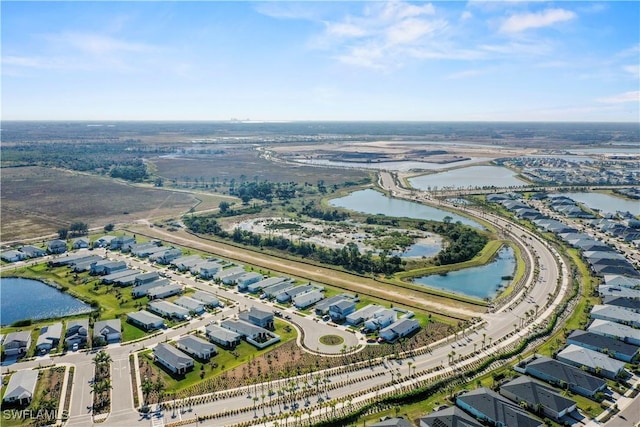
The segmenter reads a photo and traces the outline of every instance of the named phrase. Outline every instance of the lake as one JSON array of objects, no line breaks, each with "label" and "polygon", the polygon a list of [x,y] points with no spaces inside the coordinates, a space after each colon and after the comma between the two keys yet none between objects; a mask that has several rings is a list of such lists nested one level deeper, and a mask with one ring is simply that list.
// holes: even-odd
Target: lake
[{"label": "lake", "polygon": [[1,278],[0,283],[0,317],[2,325],[9,325],[19,320],[31,319],[35,320],[61,317],[92,312],[91,306],[63,292],[40,281],[21,278]]},{"label": "lake", "polygon": [[415,188],[425,190],[436,187],[440,189],[447,187],[459,188],[478,187],[502,187],[531,185],[526,182],[516,178],[516,173],[507,168],[496,166],[471,166],[467,167],[443,172],[411,178],[409,180],[410,184]]},{"label": "lake", "polygon": [[511,280],[503,280],[502,277],[514,275],[516,267],[516,261],[513,249],[508,245],[499,250],[494,260],[490,263],[483,266],[474,267],[450,272],[445,276],[437,275],[424,276],[413,280],[413,283],[482,299],[487,298],[492,298],[497,294],[500,287],[507,286]]},{"label": "lake", "polygon": [[607,213],[615,213],[616,211],[629,212],[635,215],[640,214],[640,201],[627,199],[606,194],[591,192],[577,192],[573,193],[561,193],[561,195],[571,198],[575,201],[583,204],[590,208],[598,210]]},{"label": "lake", "polygon": [[373,215],[379,214],[391,217],[402,217],[438,221],[443,221],[443,218],[447,216],[451,217],[453,222],[459,221],[464,224],[471,226],[475,228],[484,229],[482,225],[472,220],[448,211],[417,203],[389,197],[377,191],[370,189],[366,189],[354,192],[344,197],[330,200],[329,204],[333,206]]}]

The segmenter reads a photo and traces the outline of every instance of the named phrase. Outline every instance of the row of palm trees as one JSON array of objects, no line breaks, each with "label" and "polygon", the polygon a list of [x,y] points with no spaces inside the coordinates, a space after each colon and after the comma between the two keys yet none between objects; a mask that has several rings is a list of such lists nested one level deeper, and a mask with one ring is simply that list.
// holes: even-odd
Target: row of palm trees
[{"label": "row of palm trees", "polygon": [[101,350],[96,355],[93,360],[95,367],[95,373],[93,382],[91,385],[91,392],[94,396],[93,405],[93,409],[94,413],[99,412],[105,412],[104,409],[108,412],[108,408],[110,404],[110,391],[112,388],[110,377],[110,366],[112,359],[110,355],[103,350]]}]

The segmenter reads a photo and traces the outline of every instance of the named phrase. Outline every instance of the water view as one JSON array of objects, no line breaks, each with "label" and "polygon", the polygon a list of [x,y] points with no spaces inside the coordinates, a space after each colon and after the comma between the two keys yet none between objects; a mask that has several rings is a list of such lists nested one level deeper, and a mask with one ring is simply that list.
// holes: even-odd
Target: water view
[{"label": "water view", "polygon": [[427,258],[432,257],[438,254],[442,248],[441,244],[430,244],[422,243],[418,242],[408,247],[403,251],[394,251],[393,254],[398,256],[402,258],[418,258],[425,257]]},{"label": "water view", "polygon": [[399,171],[422,170],[439,170],[482,162],[492,160],[492,158],[472,158],[468,160],[464,160],[448,163],[432,163],[416,161],[400,161],[378,162],[351,162],[335,161],[323,159],[296,159],[295,162],[309,164],[327,166],[332,166],[344,168],[352,168]]},{"label": "water view", "polygon": [[377,191],[369,189],[354,192],[345,197],[334,199],[329,202],[331,206],[342,208],[373,215],[379,214],[394,217],[403,217],[438,221],[442,221],[447,216],[451,217],[453,222],[459,221],[464,224],[476,228],[483,229],[484,227],[475,221],[448,211],[428,206],[413,202],[388,197]]},{"label": "water view", "polygon": [[472,166],[444,172],[416,177],[409,179],[410,184],[415,188],[425,190],[436,187],[441,189],[444,188],[464,188],[475,187],[479,188],[495,186],[496,187],[519,186],[528,185],[528,183],[516,178],[516,173],[507,168],[495,166]]},{"label": "water view", "polygon": [[595,209],[607,213],[615,213],[616,211],[629,212],[636,215],[640,214],[640,201],[627,199],[606,194],[598,193],[574,192],[576,193],[562,193],[562,195],[570,198],[577,202],[581,203],[590,208]]},{"label": "water view", "polygon": [[19,320],[30,319],[36,320],[61,317],[92,312],[91,306],[40,281],[21,278],[1,278],[0,283],[0,317],[2,325],[9,325]]},{"label": "water view", "polygon": [[505,280],[502,278],[513,276],[516,266],[516,261],[514,252],[511,247],[506,246],[499,250],[494,260],[490,263],[483,266],[469,268],[461,270],[449,272],[446,276],[438,275],[430,275],[414,279],[413,283],[482,299],[494,297],[498,292],[500,288],[508,285],[510,280]]}]

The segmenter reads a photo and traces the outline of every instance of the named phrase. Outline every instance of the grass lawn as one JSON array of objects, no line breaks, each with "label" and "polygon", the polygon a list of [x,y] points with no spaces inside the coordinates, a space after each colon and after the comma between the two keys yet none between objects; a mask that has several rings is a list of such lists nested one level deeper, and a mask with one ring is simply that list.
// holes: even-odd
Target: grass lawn
[{"label": "grass lawn", "polygon": [[[207,363],[195,360],[194,369],[181,377],[174,376],[158,364],[153,362],[152,351],[148,350],[139,353],[141,369],[143,365],[152,370],[154,376],[158,376],[164,381],[165,391],[170,399],[172,393],[184,390],[248,362],[257,356],[271,351],[296,338],[297,334],[295,329],[279,319],[275,319],[276,333],[281,336],[281,341],[261,351],[244,341],[233,350],[227,350],[218,346],[218,354]],[[206,393],[206,389],[192,395]]]}]

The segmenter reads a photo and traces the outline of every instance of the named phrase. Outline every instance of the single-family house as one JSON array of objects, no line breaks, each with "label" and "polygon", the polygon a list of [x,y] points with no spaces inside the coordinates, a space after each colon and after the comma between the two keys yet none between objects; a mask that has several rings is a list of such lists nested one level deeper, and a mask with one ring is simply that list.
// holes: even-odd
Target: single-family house
[{"label": "single-family house", "polygon": [[156,281],[161,279],[160,278],[159,273],[156,271],[151,271],[153,272],[140,273],[136,275],[134,282],[134,286],[139,286],[148,283]]},{"label": "single-family house", "polygon": [[213,356],[217,354],[217,349],[215,345],[194,335],[189,334],[182,337],[176,341],[176,347],[186,353],[202,360],[209,360]]},{"label": "single-family house", "polygon": [[30,404],[34,395],[38,378],[39,371],[31,369],[24,369],[16,372],[12,374],[3,397],[3,402],[17,404],[23,406]]},{"label": "single-family house", "polygon": [[246,290],[249,285],[259,282],[263,279],[263,275],[255,272],[249,272],[242,275],[236,279],[236,282],[239,290]]},{"label": "single-family house", "polygon": [[343,300],[329,306],[329,315],[334,322],[341,322],[345,321],[346,317],[354,312],[355,312],[356,306],[355,302],[351,300]]},{"label": "single-family house", "polygon": [[419,419],[419,427],[482,427],[484,426],[457,406],[452,406],[433,412],[426,416]]},{"label": "single-family house", "polygon": [[640,289],[640,278],[631,277],[620,275],[604,275],[604,281],[606,285],[622,286],[624,287],[631,288]]},{"label": "single-family house", "polygon": [[45,353],[57,347],[60,341],[62,333],[62,323],[58,322],[51,325],[48,325],[41,328],[39,336],[36,343],[36,351],[40,353]]},{"label": "single-family house", "polygon": [[238,316],[240,319],[260,327],[273,330],[274,328],[274,314],[268,311],[262,310],[252,305],[249,310],[241,311]]},{"label": "single-family house", "polygon": [[640,328],[640,314],[617,306],[603,305],[594,305],[590,313],[590,317],[594,319],[608,320],[637,328]]},{"label": "single-family house", "polygon": [[247,322],[242,320],[236,320],[228,319],[220,322],[220,326],[230,330],[239,334],[249,343],[261,349],[280,341],[280,336],[266,329]]},{"label": "single-family house", "polygon": [[202,302],[206,307],[214,308],[220,305],[219,299],[214,295],[207,292],[201,291],[197,291],[191,295],[191,298]]},{"label": "single-family house", "polygon": [[329,314],[329,307],[333,304],[343,300],[351,300],[351,298],[342,294],[340,295],[336,295],[325,299],[315,305],[314,310],[315,314],[319,316],[323,316]]},{"label": "single-family house", "polygon": [[72,348],[75,344],[79,348],[86,347],[88,343],[89,321],[86,317],[85,319],[80,319],[70,320],[67,324],[65,335],[65,347],[68,349]]},{"label": "single-family house", "polygon": [[167,265],[173,260],[178,258],[182,256],[182,250],[178,248],[171,248],[166,250],[149,256],[149,259],[152,261],[162,265]]},{"label": "single-family house", "polygon": [[4,347],[4,351],[6,356],[17,356],[24,355],[28,350],[31,345],[31,331],[20,331],[16,332],[8,333],[5,338],[3,343]]},{"label": "single-family house", "polygon": [[145,330],[146,331],[161,329],[164,327],[164,319],[148,311],[144,310],[141,310],[136,312],[127,313],[127,321],[132,324]]},{"label": "single-family house", "polygon": [[65,241],[57,239],[47,242],[47,253],[52,254],[58,254],[65,253],[67,250],[67,245]]},{"label": "single-family house", "polygon": [[148,303],[148,310],[159,315],[167,318],[171,318],[182,321],[183,320],[190,320],[190,314],[188,309],[182,307],[168,301],[162,300],[155,300]]},{"label": "single-family house", "polygon": [[18,250],[6,250],[8,251],[3,251],[0,255],[0,259],[7,262],[16,262],[21,261],[27,259],[27,255],[24,253]]},{"label": "single-family house", "polygon": [[131,236],[118,236],[114,238],[109,242],[109,248],[112,250],[119,250],[122,252],[129,252],[132,246],[136,244],[136,239]]},{"label": "single-family house", "polygon": [[586,331],[620,340],[626,343],[636,345],[640,345],[640,329],[631,328],[631,327],[614,322],[597,319],[592,321]]},{"label": "single-family house", "polygon": [[[175,284],[169,284],[164,286],[158,287],[154,287],[148,290],[147,295],[150,300],[165,298],[175,295],[177,295],[181,293],[183,289],[181,285]],[[152,282],[148,285],[155,283],[156,282]]]},{"label": "single-family house", "polygon": [[89,248],[90,246],[90,242],[89,238],[85,237],[81,237],[74,239],[72,243],[72,248],[75,249]]},{"label": "single-family house", "polygon": [[144,285],[134,286],[131,292],[134,298],[142,297],[148,295],[149,291],[157,288],[161,288],[167,286],[171,284],[169,279],[164,279],[164,278],[155,281],[143,284]]},{"label": "single-family house", "polygon": [[115,236],[106,235],[99,238],[95,241],[93,243],[93,247],[96,248],[105,248],[109,246],[111,242],[115,237]]},{"label": "single-family house", "polygon": [[[219,280],[223,283],[228,284],[226,283],[231,283],[237,277],[241,276],[242,274],[246,273],[244,267],[240,266],[234,266],[236,267],[225,268],[219,271],[213,275],[213,280]],[[235,278],[229,282],[228,280],[226,280],[233,276]]]},{"label": "single-family house", "polygon": [[117,271],[109,275],[103,276],[101,278],[101,282],[107,284],[113,284],[117,286],[129,286],[134,284],[135,278],[139,273],[139,271],[127,268],[127,269]]},{"label": "single-family house", "polygon": [[283,291],[276,295],[277,302],[281,303],[285,303],[290,301],[295,296],[303,293],[312,291],[315,288],[309,284],[307,285],[303,285],[294,287],[287,290]]},{"label": "single-family house", "polygon": [[527,363],[523,373],[527,374],[562,388],[567,388],[575,393],[588,397],[593,397],[597,392],[602,391],[606,388],[607,384],[605,380],[595,377],[580,369],[562,362],[544,356],[536,355],[535,358]]},{"label": "single-family house", "polygon": [[207,325],[205,329],[207,338],[208,338],[213,342],[227,348],[234,348],[240,344],[242,336],[239,334],[230,330],[214,324],[209,324],[211,325]]},{"label": "single-family house", "polygon": [[627,298],[620,296],[604,296],[603,299],[603,304],[611,306],[619,307],[631,311],[635,313],[640,313],[640,299]]},{"label": "single-family house", "polygon": [[385,340],[389,342],[393,342],[398,339],[405,337],[409,335],[420,328],[420,326],[418,322],[412,319],[403,318],[395,322],[383,329],[379,331],[379,336]]},{"label": "single-family house", "polygon": [[215,274],[222,270],[223,266],[221,263],[214,261],[205,261],[205,262],[198,264],[190,269],[191,273],[198,275],[204,279],[209,279],[213,278]]},{"label": "single-family house", "polygon": [[293,282],[289,280],[283,282],[263,288],[262,291],[267,298],[272,298],[279,294],[283,292],[294,288],[295,286]]},{"label": "single-family house", "polygon": [[381,308],[381,309],[375,312],[372,317],[365,321],[364,325],[367,330],[372,331],[382,329],[393,323],[397,321],[397,312],[392,309]]},{"label": "single-family house", "polygon": [[292,298],[292,305],[299,309],[305,309],[309,307],[317,302],[321,301],[324,297],[324,295],[322,291],[318,289],[314,289],[313,291],[300,294],[296,295]]},{"label": "single-family house", "polygon": [[374,316],[374,314],[383,309],[383,307],[379,305],[374,304],[370,304],[346,316],[346,323],[349,325],[356,326],[368,320]]},{"label": "single-family house", "polygon": [[197,315],[199,315],[205,312],[205,306],[203,302],[187,296],[182,296],[174,301],[175,304],[184,308]]},{"label": "single-family house", "polygon": [[480,420],[497,427],[544,427],[544,422],[531,416],[517,404],[510,401],[491,390],[485,387],[481,387],[474,390],[458,395],[456,399],[456,405],[468,412]]},{"label": "single-family house", "polygon": [[624,373],[624,369],[625,363],[614,359],[603,353],[573,344],[570,344],[556,355],[557,360],[577,367],[613,380],[619,375]]},{"label": "single-family house", "polygon": [[109,275],[115,272],[127,269],[126,261],[121,261],[101,260],[103,261],[98,261],[92,264],[90,270],[90,275]]},{"label": "single-family house", "polygon": [[183,375],[193,368],[194,364],[194,359],[182,352],[172,345],[165,343],[159,343],[153,350],[153,355],[155,360],[170,371],[176,374]]},{"label": "single-family house", "polygon": [[139,258],[147,258],[155,254],[166,250],[166,248],[162,246],[157,242],[147,242],[131,245],[129,252],[133,255]]},{"label": "single-family house", "polygon": [[26,246],[22,246],[19,250],[24,253],[27,257],[28,258],[35,258],[42,257],[46,255],[46,251],[43,249],[30,245],[24,245]]},{"label": "single-family house", "polygon": [[517,404],[525,403],[528,409],[550,418],[557,420],[576,409],[576,402],[560,394],[550,387],[542,383],[527,376],[521,376],[500,386],[499,393]]},{"label": "single-family house", "polygon": [[185,271],[190,270],[194,266],[204,261],[202,257],[198,255],[188,255],[186,256],[181,256],[175,259],[170,262],[171,267],[175,268],[180,271]]},{"label": "single-family house", "polygon": [[98,262],[105,261],[103,257],[94,255],[83,259],[77,262],[73,263],[72,268],[74,272],[80,272],[91,271],[92,265]]},{"label": "single-family house", "polygon": [[122,329],[120,319],[112,319],[106,320],[98,321],[94,323],[93,332],[93,341],[94,345],[99,345],[103,343],[109,344],[112,343],[119,342],[122,336],[121,333]]},{"label": "single-family house", "polygon": [[640,354],[640,346],[629,344],[617,339],[587,331],[576,330],[571,333],[567,339],[567,344],[572,344],[603,353],[622,361],[629,363]]},{"label": "single-family house", "polygon": [[267,287],[283,282],[288,279],[284,277],[270,277],[265,279],[264,279],[254,283],[248,284],[246,290],[250,293],[256,293]]},{"label": "single-family house", "polygon": [[605,297],[609,296],[627,298],[633,299],[640,300],[640,289],[635,289],[622,286],[610,285],[599,285],[598,288],[598,292],[601,297]]},{"label": "single-family house", "polygon": [[65,266],[70,266],[83,261],[84,260],[92,258],[93,256],[86,252],[67,254],[66,255],[51,259],[48,262],[49,265],[54,267]]}]

